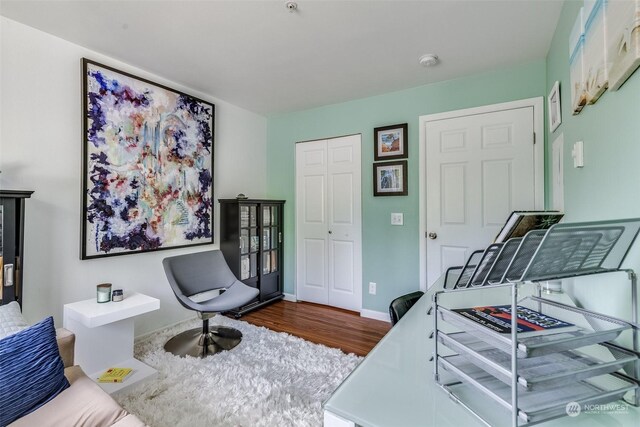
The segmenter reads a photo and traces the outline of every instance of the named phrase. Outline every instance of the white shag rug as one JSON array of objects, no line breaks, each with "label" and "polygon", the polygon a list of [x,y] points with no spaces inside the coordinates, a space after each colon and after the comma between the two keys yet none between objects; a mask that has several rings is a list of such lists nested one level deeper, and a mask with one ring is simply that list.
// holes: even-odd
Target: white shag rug
[{"label": "white shag rug", "polygon": [[156,377],[114,397],[122,406],[152,427],[273,426],[322,426],[321,405],[362,359],[354,354],[346,354],[339,350],[312,343],[296,337],[218,315],[210,320],[210,324],[234,327],[242,332],[243,340],[236,348],[201,359],[191,357],[181,358],[164,351],[163,345],[171,337],[185,330],[202,326],[201,320],[194,319],[164,330],[137,343],[135,347],[136,357],[159,371]]}]

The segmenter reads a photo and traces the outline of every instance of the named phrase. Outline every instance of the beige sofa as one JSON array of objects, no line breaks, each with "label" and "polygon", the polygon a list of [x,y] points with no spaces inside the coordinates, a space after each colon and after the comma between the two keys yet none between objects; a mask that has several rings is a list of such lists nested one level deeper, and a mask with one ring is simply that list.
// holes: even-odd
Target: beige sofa
[{"label": "beige sofa", "polygon": [[57,329],[58,344],[65,367],[65,375],[70,382],[70,386],[53,399],[35,411],[13,422],[9,427],[47,427],[74,426],[101,427],[105,426],[134,427],[146,426],[139,419],[122,408],[92,380],[86,376],[79,366],[73,366],[75,337],[71,332],[64,329]]}]

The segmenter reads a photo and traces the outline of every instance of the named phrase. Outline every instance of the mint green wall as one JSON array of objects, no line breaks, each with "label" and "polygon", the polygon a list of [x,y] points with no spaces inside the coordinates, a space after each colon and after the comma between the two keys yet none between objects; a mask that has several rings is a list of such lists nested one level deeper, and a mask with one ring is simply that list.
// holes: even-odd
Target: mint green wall
[{"label": "mint green wall", "polygon": [[[545,61],[540,61],[508,69],[439,83],[363,99],[268,118],[267,153],[267,193],[269,197],[287,200],[285,212],[285,293],[295,293],[295,240],[294,236],[295,188],[295,142],[362,133],[362,198],[363,232],[363,309],[386,312],[390,301],[397,296],[419,289],[419,272],[418,117],[423,115],[545,95]],[[373,197],[372,177],[373,147],[373,131],[375,127],[408,122],[409,132],[409,170],[408,197]],[[390,226],[390,212],[404,212],[404,226]],[[370,281],[377,283],[377,295],[369,295],[367,285]]]},{"label": "mint green wall", "polygon": [[[594,105],[586,106],[579,115],[573,116],[570,111],[570,85],[568,55],[568,37],[582,1],[565,1],[547,58],[547,87],[545,93],[549,92],[555,81],[560,81],[562,113],[562,123],[554,133],[547,136],[548,148],[561,132],[564,136],[564,184],[566,221],[578,221],[640,217],[640,71],[635,72],[617,92],[606,91]],[[577,303],[587,308],[630,319],[629,289],[625,274],[619,274],[614,277],[595,276],[570,282],[567,287],[568,293],[574,297]],[[584,140],[584,168],[574,169],[571,154],[573,142]],[[640,271],[640,245],[637,243],[625,262],[627,267]],[[552,200],[551,191],[547,191],[547,201]],[[551,158],[547,149],[548,165]]]},{"label": "mint green wall", "polygon": [[[636,72],[617,92],[606,91],[594,105],[586,106],[579,115],[573,116],[570,110],[571,91],[570,86],[568,48],[568,37],[579,9],[583,2],[570,0],[565,3],[547,58],[547,86],[545,94],[549,92],[555,81],[560,81],[562,114],[562,123],[554,133],[547,136],[548,149],[560,133],[564,133],[564,172],[566,221],[619,218],[640,216],[640,168],[637,163],[640,158],[640,71]],[[581,169],[573,168],[571,150],[573,142],[584,140],[584,152],[585,166]],[[551,191],[547,191],[547,201],[551,200]],[[547,149],[549,162],[551,150]]]}]

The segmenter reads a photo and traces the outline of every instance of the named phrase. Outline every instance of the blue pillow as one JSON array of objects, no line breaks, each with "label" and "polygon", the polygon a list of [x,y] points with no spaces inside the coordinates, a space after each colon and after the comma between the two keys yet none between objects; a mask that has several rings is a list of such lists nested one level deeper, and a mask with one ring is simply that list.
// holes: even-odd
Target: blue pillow
[{"label": "blue pillow", "polygon": [[64,375],[64,367],[57,344],[52,316],[42,321],[28,328],[0,340],[0,426],[5,426],[19,418],[35,410],[52,399],[69,386],[69,383]]}]

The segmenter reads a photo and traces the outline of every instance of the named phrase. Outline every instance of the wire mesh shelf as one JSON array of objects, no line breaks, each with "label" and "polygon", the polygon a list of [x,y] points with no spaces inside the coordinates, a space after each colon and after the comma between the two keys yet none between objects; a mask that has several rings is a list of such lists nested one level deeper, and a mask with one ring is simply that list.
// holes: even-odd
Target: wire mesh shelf
[{"label": "wire mesh shelf", "polygon": [[453,287],[456,288],[462,288],[466,287],[481,258],[484,251],[482,250],[478,250],[473,252],[462,269],[460,274]]},{"label": "wire mesh shelf", "polygon": [[496,284],[500,283],[509,265],[520,245],[523,238],[513,238],[505,242],[489,271],[484,282],[482,284],[483,286],[489,284]]},{"label": "wire mesh shelf", "polygon": [[547,232],[547,230],[532,230],[524,237],[520,244],[500,281],[502,283],[520,281],[528,265]]},{"label": "wire mesh shelf", "polygon": [[[526,336],[519,334],[517,343],[518,357],[524,358],[541,356],[547,354],[560,352],[616,339],[622,331],[630,329],[631,325],[603,316],[598,316],[578,310],[587,321],[582,323],[591,326],[576,326],[567,331],[549,334],[537,334]],[[438,306],[437,313],[440,319],[467,332],[472,332],[477,338],[510,355],[512,342],[510,333],[506,334],[494,331],[462,315],[443,306]],[[554,312],[554,316],[558,317],[552,308],[556,305],[541,298],[528,297],[518,302],[519,306],[526,307],[544,313],[550,310]],[[563,316],[565,321],[572,323],[570,319],[575,316],[567,309]]]},{"label": "wire mesh shelf", "polygon": [[590,222],[570,224],[557,224],[551,227],[540,244],[520,280],[538,281],[562,278],[620,270],[625,257],[640,231],[640,219]]},{"label": "wire mesh shelf", "polygon": [[494,243],[489,246],[482,255],[482,256],[467,285],[472,287],[481,286],[484,282],[491,268],[498,256],[504,244],[502,243]]},{"label": "wire mesh shelf", "polygon": [[[582,350],[573,350],[550,354],[538,357],[523,359],[518,365],[518,384],[524,389],[531,390],[566,385],[567,383],[618,371],[628,364],[635,362],[639,358],[633,353],[610,345],[605,344],[593,346]],[[473,334],[465,332],[459,332],[450,334],[438,333],[438,341],[459,355],[446,357],[450,362],[456,365],[465,362],[460,359],[465,359],[491,374],[506,384],[510,386],[512,378],[510,367],[510,355],[477,338]]]},{"label": "wire mesh shelf", "polygon": [[[565,383],[563,386],[546,388],[541,387],[537,390],[519,393],[517,413],[519,418],[524,422],[531,423],[539,422],[566,415],[566,406],[568,402],[576,402],[582,405],[591,404],[604,404],[621,399],[628,392],[634,390],[639,386],[633,382],[618,376],[607,374],[579,381]],[[477,366],[463,359],[454,364],[446,357],[438,357],[438,363],[440,367],[450,372],[465,383],[477,389],[510,411],[513,410],[511,402],[511,387]]]}]

